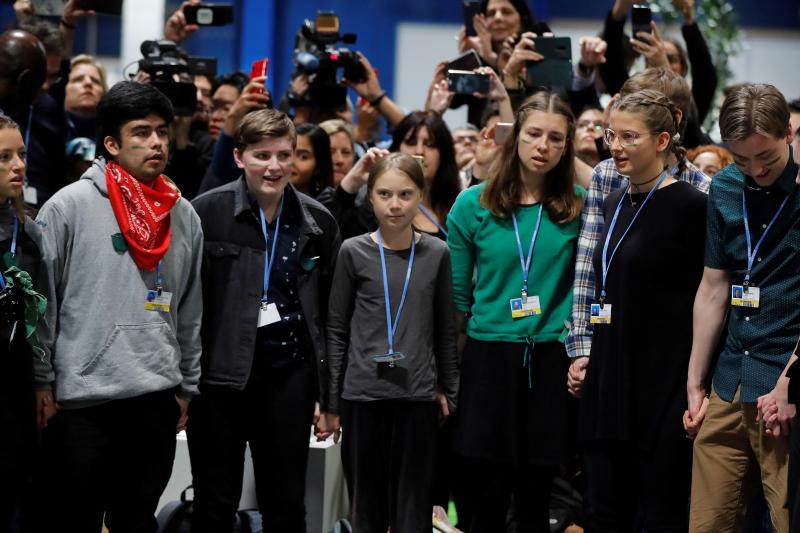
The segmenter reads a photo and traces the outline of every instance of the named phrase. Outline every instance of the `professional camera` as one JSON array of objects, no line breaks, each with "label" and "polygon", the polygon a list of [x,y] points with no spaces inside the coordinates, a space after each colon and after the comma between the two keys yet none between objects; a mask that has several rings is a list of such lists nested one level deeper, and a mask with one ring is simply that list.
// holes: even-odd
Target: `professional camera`
[{"label": "professional camera", "polygon": [[328,109],[338,109],[346,106],[347,88],[337,76],[338,69],[343,69],[343,78],[358,83],[366,81],[367,74],[356,53],[348,48],[336,48],[336,43],[356,44],[356,34],[339,34],[339,17],[333,12],[319,12],[314,22],[306,20],[297,35],[294,56],[297,72],[307,74],[309,78],[309,90],[301,97],[290,92],[289,101],[291,105]]},{"label": "professional camera", "polygon": [[153,85],[171,100],[176,116],[191,116],[196,110],[197,105],[196,88],[192,80],[192,75],[204,75],[212,79],[216,74],[216,60],[212,58],[188,57],[173,41],[163,40],[157,41],[144,41],[140,47],[143,57],[138,63],[140,70],[149,74]]}]

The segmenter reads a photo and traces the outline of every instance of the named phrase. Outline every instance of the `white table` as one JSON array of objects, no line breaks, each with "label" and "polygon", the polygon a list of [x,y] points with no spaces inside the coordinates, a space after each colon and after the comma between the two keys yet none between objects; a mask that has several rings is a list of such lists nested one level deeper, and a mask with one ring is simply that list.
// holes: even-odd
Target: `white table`
[{"label": "white table", "polygon": [[[334,443],[332,438],[320,443],[311,435],[309,447],[306,482],[306,521],[308,533],[328,533],[338,519],[347,517],[349,505],[344,476],[341,464],[341,445]],[[181,492],[191,483],[191,469],[185,432],[181,432],[177,437],[176,455],[171,478],[159,502],[158,510],[171,501],[178,500]],[[248,448],[245,454],[245,464],[242,495],[238,509],[256,509],[257,505],[251,455]]]}]

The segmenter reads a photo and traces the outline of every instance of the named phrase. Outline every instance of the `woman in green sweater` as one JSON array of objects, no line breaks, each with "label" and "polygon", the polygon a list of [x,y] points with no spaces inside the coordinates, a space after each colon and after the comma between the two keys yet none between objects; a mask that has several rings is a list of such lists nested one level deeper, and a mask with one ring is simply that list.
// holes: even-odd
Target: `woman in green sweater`
[{"label": "woman in green sweater", "polygon": [[462,324],[466,324],[455,448],[472,465],[471,499],[473,504],[472,517],[460,517],[460,523],[471,533],[504,531],[510,494],[514,494],[518,532],[549,531],[549,494],[556,467],[568,461],[569,439],[567,407],[569,399],[563,383],[569,362],[563,343],[571,307],[575,254],[584,191],[573,182],[573,152],[574,118],[567,104],[555,94],[540,92],[528,99],[518,111],[513,129],[489,182],[466,190],[459,196],[448,217],[455,307]]}]

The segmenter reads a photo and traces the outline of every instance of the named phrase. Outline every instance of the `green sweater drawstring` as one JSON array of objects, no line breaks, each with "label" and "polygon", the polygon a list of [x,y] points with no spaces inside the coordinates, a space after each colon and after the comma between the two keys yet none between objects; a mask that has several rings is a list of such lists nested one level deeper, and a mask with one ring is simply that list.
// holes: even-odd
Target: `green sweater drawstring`
[{"label": "green sweater drawstring", "polygon": [[528,371],[528,388],[531,389],[532,387],[532,375],[531,358],[535,343],[531,336],[520,337],[526,344],[523,356],[523,368],[527,367]]}]

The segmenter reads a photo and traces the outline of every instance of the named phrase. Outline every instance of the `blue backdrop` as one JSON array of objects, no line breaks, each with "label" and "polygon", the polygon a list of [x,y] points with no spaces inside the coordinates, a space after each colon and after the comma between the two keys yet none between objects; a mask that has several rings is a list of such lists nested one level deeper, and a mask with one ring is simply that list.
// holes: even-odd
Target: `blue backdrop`
[{"label": "blue backdrop", "polygon": [[[394,85],[395,29],[398,22],[458,23],[462,20],[460,0],[374,0],[370,2],[346,0],[232,0],[235,7],[235,24],[226,27],[201,29],[184,44],[185,49],[193,55],[218,57],[219,73],[239,69],[249,72],[251,62],[262,57],[271,57],[269,86],[277,98],[287,85],[293,67],[291,60],[295,36],[305,18],[313,18],[318,10],[333,10],[340,15],[342,32],[358,34],[358,42],[352,48],[362,51],[379,70],[382,85],[390,91]],[[749,0],[730,0],[736,10],[740,23],[745,27],[800,29],[800,0],[770,0],[767,10],[762,3]],[[539,19],[568,18],[597,19],[599,28],[612,1],[586,0],[529,0],[529,4]],[[99,36],[97,50],[99,55],[118,55],[120,48],[120,21],[112,17],[101,17],[98,26]],[[10,0],[3,0],[0,6],[0,27],[6,27],[14,21]],[[76,36],[76,53],[85,51],[86,34],[82,24]],[[181,4],[176,0],[168,0],[166,12],[170,13]]]}]

